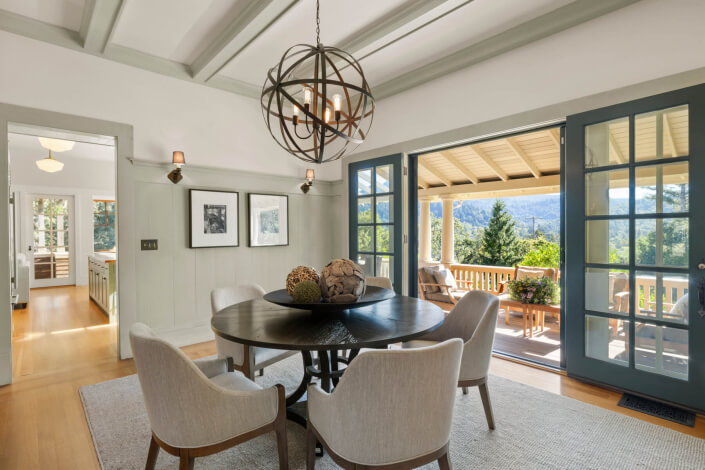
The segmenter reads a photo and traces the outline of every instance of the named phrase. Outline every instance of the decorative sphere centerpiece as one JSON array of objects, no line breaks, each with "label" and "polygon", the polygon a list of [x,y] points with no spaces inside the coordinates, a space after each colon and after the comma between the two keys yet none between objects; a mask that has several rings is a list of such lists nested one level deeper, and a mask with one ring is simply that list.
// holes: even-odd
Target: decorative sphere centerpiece
[{"label": "decorative sphere centerpiece", "polygon": [[337,259],[330,262],[321,272],[319,284],[323,301],[333,303],[349,303],[356,302],[365,294],[366,284],[365,276],[361,267],[349,259]]},{"label": "decorative sphere centerpiece", "polygon": [[288,274],[286,281],[286,287],[287,293],[291,296],[293,296],[295,287],[300,283],[307,280],[317,283],[319,282],[319,274],[314,268],[306,266],[298,266]]}]

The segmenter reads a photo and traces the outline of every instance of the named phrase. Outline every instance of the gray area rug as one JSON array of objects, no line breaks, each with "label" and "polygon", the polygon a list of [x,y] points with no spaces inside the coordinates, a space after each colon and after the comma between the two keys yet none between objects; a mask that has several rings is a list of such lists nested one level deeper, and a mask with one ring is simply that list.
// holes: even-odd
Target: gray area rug
[{"label": "gray area rug", "polygon": [[[477,388],[464,397],[458,389],[455,409],[450,456],[456,469],[484,468],[489,469],[705,469],[705,441],[694,437],[505,379],[492,376],[489,383],[497,427],[495,431],[488,430]],[[86,416],[102,469],[144,469],[150,438],[150,428],[136,374],[81,388],[80,392]],[[196,469],[278,469],[278,463],[274,433],[269,433],[216,455],[196,460]],[[289,390],[299,382],[302,373],[301,358],[295,356],[266,369],[265,376],[256,378],[263,387],[282,382]],[[292,469],[305,469],[304,444],[304,428],[288,422],[289,456]],[[178,469],[178,460],[161,450],[157,465],[159,469]],[[339,468],[326,456],[317,460],[316,469],[332,469]],[[422,468],[439,468],[434,464]]]}]

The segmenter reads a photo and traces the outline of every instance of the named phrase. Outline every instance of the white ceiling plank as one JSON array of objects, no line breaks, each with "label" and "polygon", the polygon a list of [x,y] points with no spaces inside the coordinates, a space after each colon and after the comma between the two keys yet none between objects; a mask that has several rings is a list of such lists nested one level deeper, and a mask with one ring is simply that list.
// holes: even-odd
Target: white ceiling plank
[{"label": "white ceiling plank", "polygon": [[547,134],[553,142],[559,151],[560,151],[561,147],[560,140],[559,132],[557,128],[552,128],[547,130]]},{"label": "white ceiling plank", "polygon": [[542,176],[540,171],[531,159],[521,148],[517,142],[515,142],[513,138],[505,138],[504,141],[512,150],[516,156],[520,159],[529,170],[536,179]]},{"label": "white ceiling plank", "polygon": [[610,131],[609,133],[609,145],[612,150],[615,154],[620,164],[621,163],[627,163],[627,159],[624,155],[614,137],[612,133]]},{"label": "white ceiling plank", "polygon": [[483,150],[477,145],[471,145],[470,147],[473,151],[486,165],[490,167],[497,176],[503,181],[507,181],[509,178],[505,171],[493,160],[485,154]]},{"label": "white ceiling plank", "polygon": [[560,192],[560,175],[551,175],[538,178],[518,178],[507,181],[482,182],[478,184],[463,184],[450,187],[434,187],[418,191],[418,197],[424,196],[429,197],[452,196],[456,199],[476,199],[496,197],[499,195],[506,197],[514,195],[543,194]]},{"label": "white ceiling plank", "polygon": [[474,184],[476,184],[479,182],[479,178],[455,157],[448,150],[437,152],[459,171],[469,180]]},{"label": "white ceiling plank", "polygon": [[449,187],[453,185],[452,181],[446,177],[436,169],[429,165],[424,164],[420,159],[418,162],[418,166],[428,172],[437,177],[444,185]]},{"label": "white ceiling plank", "polygon": [[663,115],[664,123],[664,130],[666,135],[666,139],[671,149],[672,155],[673,157],[678,156],[678,152],[673,135],[671,126],[668,114],[664,113]]},{"label": "white ceiling plank", "polygon": [[564,6],[462,49],[375,86],[375,99],[380,100],[399,93],[462,69],[565,30],[577,25],[637,2],[639,0],[577,0]]},{"label": "white ceiling plank", "polygon": [[417,175],[417,180],[418,186],[419,186],[423,189],[428,189],[430,186],[430,184],[424,179],[419,175]]},{"label": "white ceiling plank", "polygon": [[289,9],[300,0],[248,0],[248,5],[244,10],[222,33],[214,42],[207,47],[191,65],[192,76],[197,80],[206,81],[210,79],[245,48],[252,41],[269,28],[272,24],[289,10]]},{"label": "white ceiling plank", "polygon": [[86,0],[83,17],[79,33],[83,41],[84,48],[94,52],[103,52],[109,42],[119,18],[124,4],[124,0]]}]

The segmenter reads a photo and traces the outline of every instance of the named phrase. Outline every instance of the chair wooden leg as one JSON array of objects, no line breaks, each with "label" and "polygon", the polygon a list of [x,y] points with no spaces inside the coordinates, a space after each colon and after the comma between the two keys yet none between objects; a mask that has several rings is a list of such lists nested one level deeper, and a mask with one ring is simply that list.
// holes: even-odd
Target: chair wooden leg
[{"label": "chair wooden leg", "polygon": [[452,470],[452,465],[448,453],[447,453],[442,456],[442,457],[438,459],[438,463],[440,470]]},{"label": "chair wooden leg", "polygon": [[467,395],[469,391],[467,386],[463,386],[462,389],[462,391],[463,395]]},{"label": "chair wooden leg", "polygon": [[280,470],[289,470],[288,455],[288,450],[286,426],[286,401],[285,390],[282,385],[277,384],[276,386],[278,394],[278,415],[275,424],[275,431],[277,439],[279,462],[279,466]]},{"label": "chair wooden leg", "polygon": [[315,461],[316,443],[317,439],[312,430],[310,422],[307,427],[306,440],[306,470],[315,470]]},{"label": "chair wooden leg", "polygon": [[188,449],[181,449],[180,453],[180,457],[179,470],[194,470],[194,457],[190,457],[188,453]]},{"label": "chair wooden leg", "polygon": [[263,368],[259,370],[259,375],[260,377],[264,376],[264,368]]},{"label": "chair wooden leg", "polygon": [[495,426],[492,408],[488,390],[487,383],[479,384],[479,389],[489,429],[494,430]]},{"label": "chair wooden leg", "polygon": [[156,465],[157,460],[160,448],[153,436],[151,439],[148,456],[145,468],[147,470],[154,470]]}]

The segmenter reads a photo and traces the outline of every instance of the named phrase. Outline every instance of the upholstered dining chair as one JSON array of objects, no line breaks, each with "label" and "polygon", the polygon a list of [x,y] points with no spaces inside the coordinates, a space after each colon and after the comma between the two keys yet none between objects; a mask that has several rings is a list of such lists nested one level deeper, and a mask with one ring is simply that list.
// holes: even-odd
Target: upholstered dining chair
[{"label": "upholstered dining chair", "polygon": [[[219,358],[232,358],[232,364],[230,370],[238,370],[253,381],[255,372],[259,370],[262,375],[265,367],[298,353],[295,351],[289,351],[247,346],[231,341],[216,335],[215,337],[217,353]],[[216,288],[211,293],[212,315],[225,308],[241,302],[262,298],[265,292],[259,285],[252,284],[233,287]]]},{"label": "upholstered dining chair", "polygon": [[441,469],[451,469],[448,451],[455,397],[455,392],[463,345],[460,339],[452,339],[441,344],[413,350],[373,350],[362,352],[351,363],[332,393],[326,393],[316,384],[308,387],[307,470],[315,469],[315,441],[319,441],[335,462],[346,469],[411,469],[437,460]]},{"label": "upholstered dining chair", "polygon": [[227,360],[221,359],[191,361],[182,351],[156,336],[147,325],[135,323],[130,330],[130,341],[144,400],[152,431],[152,436],[146,466],[147,470],[154,469],[160,448],[180,458],[180,470],[193,469],[194,458],[214,454],[268,432],[275,431],[277,438],[280,469],[288,469],[288,457],[286,431],[286,411],[284,386],[278,385],[265,389],[237,373],[227,371]]},{"label": "upholstered dining chair", "polygon": [[366,282],[368,286],[373,286],[393,290],[393,285],[390,279],[386,277],[367,277]]},{"label": "upholstered dining chair", "polygon": [[485,291],[475,290],[467,293],[449,313],[440,327],[432,332],[415,340],[403,343],[403,348],[412,348],[429,346],[453,338],[459,338],[463,340],[464,344],[461,367],[457,386],[462,388],[463,394],[467,394],[469,386],[478,386],[489,428],[496,429],[487,384],[487,378],[491,357],[495,330],[499,308],[499,298]]}]

